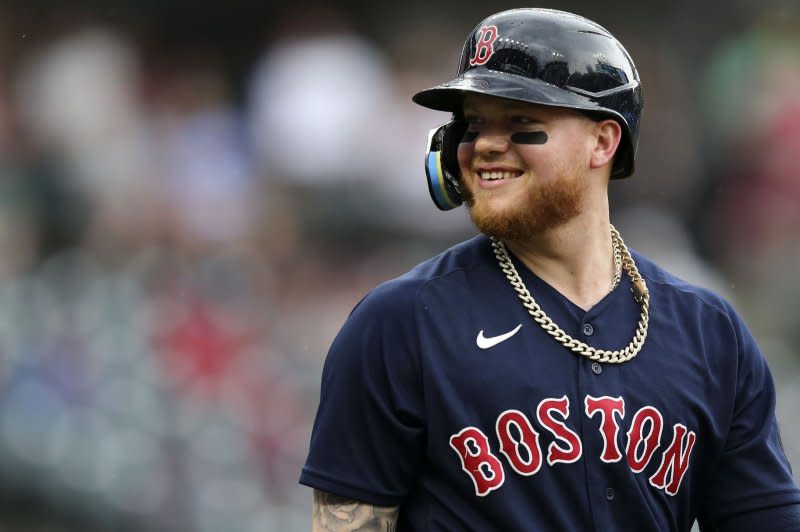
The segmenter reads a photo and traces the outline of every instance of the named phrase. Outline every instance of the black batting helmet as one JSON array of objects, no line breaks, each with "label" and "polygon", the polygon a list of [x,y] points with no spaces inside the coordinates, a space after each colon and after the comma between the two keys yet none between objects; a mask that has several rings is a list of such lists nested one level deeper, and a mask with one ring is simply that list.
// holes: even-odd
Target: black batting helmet
[{"label": "black batting helmet", "polygon": [[[456,76],[453,80],[415,94],[412,101],[426,107],[453,113],[456,123],[461,113],[464,94],[471,92],[545,105],[581,110],[594,117],[615,119],[622,127],[623,137],[614,160],[611,178],[625,178],[633,173],[635,155],[643,103],[639,76],[631,57],[619,41],[603,27],[581,16],[551,9],[523,8],[500,12],[485,19],[476,26],[465,42]],[[426,165],[431,193],[437,206],[446,210],[460,204],[457,164],[453,162],[454,153],[446,153],[459,140],[451,138],[458,134],[446,129],[451,123],[432,131]]]}]

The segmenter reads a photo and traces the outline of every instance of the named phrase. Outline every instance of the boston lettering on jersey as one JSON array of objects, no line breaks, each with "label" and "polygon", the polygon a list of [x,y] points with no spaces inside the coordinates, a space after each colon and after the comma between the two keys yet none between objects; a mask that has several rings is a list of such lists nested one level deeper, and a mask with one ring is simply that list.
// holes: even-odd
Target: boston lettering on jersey
[{"label": "boston lettering on jersey", "polygon": [[[663,418],[659,410],[651,406],[644,406],[633,415],[627,435],[624,452],[620,449],[618,436],[620,428],[618,420],[625,417],[625,403],[622,397],[595,397],[587,395],[584,401],[584,414],[590,418],[598,417],[600,434],[605,445],[599,459],[607,463],[620,462],[624,457],[633,473],[642,473],[653,458],[661,445]],[[506,477],[502,463],[492,450],[489,439],[481,429],[469,425],[450,437],[450,445],[458,455],[463,469],[473,480],[476,495],[484,496],[501,487]],[[499,450],[516,473],[527,476],[535,475],[542,468],[543,456],[539,441],[539,434],[525,414],[517,410],[506,410],[498,416],[495,428],[499,444]],[[549,466],[559,463],[574,463],[583,456],[582,443],[578,435],[563,422],[570,414],[569,398],[544,398],[536,408],[537,422],[556,438],[547,447],[546,461]],[[689,464],[690,457],[697,435],[679,422],[673,426],[671,442],[660,453],[660,463],[655,473],[648,478],[650,484],[672,496],[676,495]]]}]

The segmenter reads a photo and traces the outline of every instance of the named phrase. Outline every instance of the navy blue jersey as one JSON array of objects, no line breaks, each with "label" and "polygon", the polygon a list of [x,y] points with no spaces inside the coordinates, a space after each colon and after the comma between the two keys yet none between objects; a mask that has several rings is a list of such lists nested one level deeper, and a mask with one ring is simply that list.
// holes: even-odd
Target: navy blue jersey
[{"label": "navy blue jersey", "polygon": [[[688,531],[696,517],[713,523],[739,512],[798,502],[800,497],[781,444],[774,411],[776,394],[768,367],[752,336],[731,306],[719,296],[681,281],[638,254],[633,256],[650,292],[650,324],[646,342],[637,357],[623,364],[599,364],[572,352],[552,338],[532,319],[498,266],[489,239],[482,234],[422,264],[405,275],[376,288],[357,305],[333,343],[324,366],[320,403],[301,484],[377,505],[400,505],[399,530]],[[631,280],[624,274],[620,285],[587,312],[576,306],[513,258],[520,275],[543,310],[568,334],[600,349],[618,349],[629,344],[641,310],[631,295]]]}]

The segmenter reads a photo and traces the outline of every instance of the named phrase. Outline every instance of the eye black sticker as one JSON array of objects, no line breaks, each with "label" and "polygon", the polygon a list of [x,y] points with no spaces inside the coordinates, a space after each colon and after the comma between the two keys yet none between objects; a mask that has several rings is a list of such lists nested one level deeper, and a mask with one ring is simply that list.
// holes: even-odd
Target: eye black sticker
[{"label": "eye black sticker", "polygon": [[513,143],[518,144],[545,144],[548,140],[547,134],[543,131],[532,131],[528,132],[517,132],[512,134],[510,138]]}]

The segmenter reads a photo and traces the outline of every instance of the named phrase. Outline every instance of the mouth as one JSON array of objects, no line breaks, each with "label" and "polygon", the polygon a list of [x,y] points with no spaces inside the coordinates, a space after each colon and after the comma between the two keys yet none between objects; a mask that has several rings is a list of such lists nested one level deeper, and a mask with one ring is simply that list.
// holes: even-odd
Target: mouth
[{"label": "mouth", "polygon": [[481,181],[498,181],[514,179],[519,177],[524,173],[520,170],[509,170],[505,169],[501,170],[493,169],[487,169],[485,170],[478,170],[475,172]]}]

